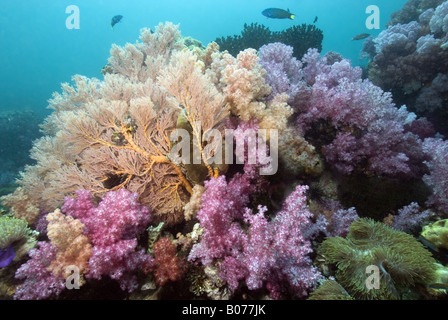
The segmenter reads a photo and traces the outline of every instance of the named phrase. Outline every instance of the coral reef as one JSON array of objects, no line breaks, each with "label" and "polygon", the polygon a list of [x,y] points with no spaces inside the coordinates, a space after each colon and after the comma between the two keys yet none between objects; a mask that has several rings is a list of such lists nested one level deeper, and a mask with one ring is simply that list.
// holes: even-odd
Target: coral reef
[{"label": "coral reef", "polygon": [[[256,24],[246,25],[242,35],[203,45],[195,39],[182,37],[177,26],[171,23],[159,24],[154,30],[142,29],[139,42],[113,46],[101,80],[77,75],[49,100],[52,111],[41,126],[44,136],[35,141],[31,150],[32,163],[20,174],[15,191],[3,197],[0,225],[0,277],[6,277],[4,292],[11,297],[11,286],[16,286],[15,299],[111,298],[116,299],[338,299],[384,299],[444,297],[447,277],[442,254],[434,255],[415,239],[424,226],[420,240],[432,250],[445,241],[442,223],[447,213],[447,147],[430,115],[445,107],[445,78],[443,45],[446,41],[445,4],[430,0],[412,2],[419,8],[427,8],[416,21],[397,15],[399,21],[370,42],[370,80],[363,77],[363,70],[333,51],[321,56],[322,31],[303,24],[278,33]],[[398,79],[385,79],[382,60],[403,59],[402,63],[420,59],[404,77],[399,63],[395,66]],[[368,290],[365,285],[369,265],[378,268],[380,290]],[[80,290],[64,290],[79,275]],[[399,90],[413,91],[404,99],[393,100]],[[428,69],[421,73],[418,68],[428,63]],[[409,108],[402,102],[415,99]],[[39,238],[38,247],[30,250]]]},{"label": "coral reef", "polygon": [[362,80],[362,69],[351,67],[350,62],[333,54],[329,54],[321,58],[316,49],[310,49],[300,62],[291,56],[291,48],[283,44],[275,43],[260,48],[261,63],[270,71],[270,76],[266,78],[267,83],[279,93],[289,94],[288,102],[296,109],[298,130],[315,148],[322,148],[326,161],[343,174],[372,171],[379,175],[421,177],[424,169],[421,163],[425,158],[419,137],[415,134],[406,130],[406,125],[415,121],[415,115],[407,111],[405,106],[397,109],[390,94],[383,91],[368,80]]},{"label": "coral reef", "polygon": [[[157,27],[155,33],[147,29],[142,30],[141,42],[134,45],[127,44],[124,48],[113,46],[109,63],[111,73],[106,74],[103,81],[77,76],[73,78],[75,85],[63,84],[63,94],[56,93],[50,101],[50,106],[54,111],[45,121],[44,127],[46,135],[35,143],[30,155],[38,163],[26,169],[19,182],[22,188],[10,197],[7,205],[13,207],[17,216],[27,215],[28,208],[18,206],[24,196],[30,205],[35,202],[50,212],[62,203],[65,196],[73,195],[76,189],[86,189],[101,197],[109,191],[126,188],[132,192],[138,192],[140,202],[152,208],[154,220],[174,224],[183,221],[183,206],[187,203],[193,187],[186,178],[184,169],[168,159],[172,146],[170,134],[175,129],[179,113],[184,113],[193,130],[194,143],[202,152],[207,144],[203,133],[214,128],[229,114],[223,97],[202,72],[203,65],[190,51],[184,51],[177,26],[169,23]],[[208,174],[213,175],[213,168],[207,163]],[[202,128],[198,128],[196,123],[201,123]],[[34,222],[32,216],[27,221]]]},{"label": "coral reef", "polygon": [[58,208],[53,212],[48,214],[46,218],[49,222],[47,228],[47,234],[51,244],[58,248],[55,259],[51,263],[48,269],[57,275],[61,275],[65,279],[72,275],[71,268],[76,266],[80,276],[78,286],[85,284],[84,275],[89,271],[88,266],[89,260],[92,254],[92,246],[88,237],[83,234],[85,225],[81,221],[70,216],[65,216]]},{"label": "coral reef", "polygon": [[440,139],[427,138],[424,142],[424,150],[431,158],[427,163],[430,173],[423,178],[426,184],[432,188],[432,193],[427,202],[446,214],[448,214],[448,183],[447,185],[448,177],[448,142]]},{"label": "coral reef", "polygon": [[420,206],[417,203],[413,202],[412,203],[398,210],[398,214],[393,217],[392,227],[398,230],[408,233],[412,233],[416,229],[422,225],[424,221],[428,219],[433,213],[429,210],[421,210]]},{"label": "coral reef", "polygon": [[390,26],[398,24],[404,24],[408,23],[412,21],[417,21],[420,15],[429,9],[435,9],[439,5],[445,1],[443,0],[409,0],[403,7],[400,11],[394,12],[391,16],[391,20],[387,24],[387,26]]},{"label": "coral reef", "polygon": [[28,253],[31,259],[19,267],[16,272],[15,277],[18,279],[24,279],[24,281],[16,290],[14,297],[16,299],[27,300],[46,299],[58,295],[66,288],[65,284],[65,280],[61,275],[57,276],[52,271],[48,269],[52,261],[56,259],[56,255],[58,250],[55,246],[50,243],[41,241],[37,243],[39,248],[31,249]]},{"label": "coral reef", "polygon": [[66,283],[76,270],[76,286],[80,287],[86,283],[86,279],[99,279],[106,275],[118,281],[122,290],[132,291],[137,288],[137,281],[134,273],[145,263],[152,263],[152,257],[141,250],[136,250],[137,242],[137,236],[143,232],[150,220],[149,210],[136,201],[137,195],[123,189],[116,192],[111,191],[95,206],[92,202],[92,197],[87,190],[77,190],[77,199],[67,197],[62,208],[48,214],[46,218],[49,222],[47,227],[49,242],[42,241],[38,243],[40,249],[33,249],[28,252],[30,259],[17,270],[15,278],[24,280],[15,293],[14,298],[19,299],[44,299],[58,296],[67,287]]}]

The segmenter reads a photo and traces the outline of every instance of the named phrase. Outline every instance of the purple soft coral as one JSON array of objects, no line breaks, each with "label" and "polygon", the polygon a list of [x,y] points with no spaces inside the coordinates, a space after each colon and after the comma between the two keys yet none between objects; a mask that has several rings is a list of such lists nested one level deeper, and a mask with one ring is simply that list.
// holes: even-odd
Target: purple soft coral
[{"label": "purple soft coral", "polygon": [[57,296],[62,292],[65,287],[65,279],[61,276],[56,276],[52,271],[48,270],[50,263],[55,260],[58,249],[50,243],[42,242],[38,242],[39,249],[31,249],[28,254],[31,258],[16,271],[15,277],[18,279],[26,279],[17,289],[14,295],[14,299],[29,300],[47,299],[53,295]]},{"label": "purple soft coral", "polygon": [[[374,85],[368,80],[363,80],[361,68],[351,66],[349,61],[334,55],[327,55],[321,58],[318,50],[310,49],[304,56],[301,63],[295,62],[294,67],[305,66],[301,71],[294,71],[299,76],[287,77],[287,71],[291,63],[280,64],[275,58],[275,50],[288,61],[292,59],[288,50],[279,45],[263,47],[261,63],[272,72],[267,81],[271,86],[291,95],[289,101],[297,112],[297,124],[300,131],[304,134],[313,129],[313,125],[321,121],[325,121],[336,130],[334,136],[328,136],[327,140],[332,142],[323,145],[323,153],[328,163],[342,173],[349,174],[359,167],[381,174],[393,176],[418,176],[422,171],[420,167],[423,160],[423,154],[419,137],[411,132],[406,131],[405,126],[415,120],[415,115],[408,112],[404,106],[399,109],[393,103],[391,94]],[[285,87],[286,82],[290,85]],[[296,90],[291,88],[301,88]]]},{"label": "purple soft coral", "polygon": [[280,43],[273,43],[262,46],[259,52],[260,63],[267,72],[265,81],[272,87],[272,91],[268,98],[268,99],[272,99],[276,94],[287,93],[290,98],[289,102],[293,103],[295,98],[304,87],[302,81],[303,77],[302,62],[293,57],[293,47]]},{"label": "purple soft coral", "polygon": [[[280,298],[287,288],[292,288],[297,296],[306,295],[308,290],[315,284],[320,274],[311,264],[308,254],[312,251],[310,243],[303,235],[303,230],[309,226],[311,214],[306,208],[305,196],[306,186],[299,186],[286,200],[282,211],[277,214],[273,221],[268,222],[264,215],[267,209],[259,205],[258,213],[254,214],[246,207],[249,201],[249,194],[255,189],[250,185],[251,180],[246,173],[235,177],[227,184],[224,176],[206,182],[206,191],[202,197],[202,207],[197,216],[204,230],[201,242],[193,247],[189,256],[189,260],[199,260],[205,265],[209,265],[216,259],[221,260],[220,277],[226,281],[231,290],[237,290],[240,280],[244,279],[248,288],[252,290],[259,289],[265,285],[273,298]],[[243,227],[243,221],[250,225],[247,232]]]},{"label": "purple soft coral", "polygon": [[308,188],[307,186],[297,186],[295,191],[286,199],[282,209],[271,222],[267,222],[264,216],[265,209],[259,208],[258,214],[253,215],[246,211],[245,216],[246,222],[251,222],[250,235],[243,251],[244,255],[243,264],[247,267],[248,275],[246,282],[250,289],[256,289],[261,288],[263,282],[265,281],[272,297],[278,299],[288,286],[293,289],[297,296],[305,296],[308,290],[314,286],[320,277],[320,273],[312,264],[308,254],[312,252],[311,244],[304,236],[303,231],[311,225],[310,219],[312,215],[306,207],[306,200],[305,193]]},{"label": "purple soft coral", "polygon": [[345,174],[349,174],[367,159],[366,169],[380,174],[413,176],[421,173],[419,166],[423,160],[423,154],[419,137],[405,130],[405,125],[412,123],[415,117],[404,108],[397,109],[393,103],[391,94],[374,85],[368,80],[363,80],[361,68],[351,66],[349,61],[333,54],[328,54],[321,58],[318,50],[310,49],[304,56],[301,62],[292,57],[292,48],[277,43],[264,46],[260,50],[260,62],[268,72],[266,81],[273,89],[273,94],[286,93],[290,96],[288,101],[297,111],[297,126],[304,135],[318,121],[327,121],[337,130],[332,142],[323,146],[323,152],[326,159],[333,167]]},{"label": "purple soft coral", "polygon": [[244,209],[249,202],[249,195],[254,192],[255,188],[251,183],[251,177],[246,174],[237,174],[228,184],[223,176],[205,182],[206,192],[202,196],[202,207],[197,216],[204,231],[202,237],[202,241],[194,246],[189,255],[189,260],[199,260],[205,265],[211,264],[214,258],[221,258],[230,255],[233,250],[241,248],[244,235],[243,231],[232,221],[237,220],[241,220],[243,217]]},{"label": "purple soft coral", "polygon": [[448,214],[448,142],[440,139],[428,138],[424,140],[424,150],[432,160],[426,161],[430,171],[429,175],[424,176],[424,181],[434,190],[428,201],[428,205],[433,205],[438,209],[442,211],[446,214]]},{"label": "purple soft coral", "polygon": [[423,212],[417,202],[413,202],[406,206],[405,206],[398,210],[398,215],[394,216],[392,227],[396,229],[404,232],[411,233],[417,229],[422,223],[426,219],[433,213],[429,210],[424,210]]},{"label": "purple soft coral", "polygon": [[89,272],[85,277],[99,279],[103,275],[108,275],[119,282],[123,290],[133,291],[137,287],[136,278],[132,273],[145,263],[151,263],[152,259],[150,255],[135,251],[137,244],[137,236],[144,231],[150,220],[149,208],[139,204],[137,200],[137,194],[122,189],[116,192],[108,192],[97,207],[93,205],[91,193],[83,189],[77,191],[77,199],[66,198],[61,210],[65,213],[81,220],[86,225],[86,232],[93,245],[92,256],[89,261]]}]

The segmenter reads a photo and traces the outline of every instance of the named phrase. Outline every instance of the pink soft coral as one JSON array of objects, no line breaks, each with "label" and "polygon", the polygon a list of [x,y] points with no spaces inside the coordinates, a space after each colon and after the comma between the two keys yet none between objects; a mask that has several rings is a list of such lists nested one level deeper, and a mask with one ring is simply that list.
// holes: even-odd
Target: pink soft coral
[{"label": "pink soft coral", "polygon": [[[251,290],[260,289],[265,285],[273,298],[279,298],[290,287],[297,296],[303,296],[307,294],[308,289],[312,288],[320,277],[318,270],[311,265],[311,261],[308,255],[312,251],[310,242],[305,237],[303,232],[311,223],[310,219],[311,214],[306,208],[305,194],[307,186],[299,186],[286,200],[282,211],[278,213],[272,221],[268,222],[264,215],[267,209],[259,205],[258,213],[254,214],[247,208],[250,193],[254,190],[251,186],[251,180],[246,173],[236,176],[228,184],[223,176],[217,179],[212,179],[206,183],[206,190],[202,198],[202,208],[198,213],[198,218],[204,230],[201,242],[193,247],[189,256],[189,260],[199,260],[206,266],[217,260],[221,260],[220,277],[227,282],[230,289],[234,291],[238,288],[240,280],[245,280],[247,287]],[[244,223],[249,224],[248,231],[244,227]]]},{"label": "pink soft coral", "polygon": [[89,272],[85,277],[99,279],[103,275],[107,275],[119,282],[122,289],[130,292],[137,288],[136,276],[132,273],[146,263],[150,263],[153,258],[142,251],[136,251],[138,235],[143,232],[150,221],[149,209],[137,202],[138,194],[122,189],[118,192],[110,191],[96,207],[92,202],[92,197],[89,191],[83,190],[76,191],[77,199],[67,197],[61,211],[82,221],[86,227],[86,232],[90,239],[93,246],[92,255],[89,261]]},{"label": "pink soft coral", "polygon": [[278,44],[271,44],[260,49],[260,63],[270,72],[265,81],[279,93],[288,93],[290,103],[297,111],[297,128],[304,135],[319,136],[316,142],[323,145],[314,145],[321,149],[327,161],[332,167],[345,174],[349,174],[356,170],[372,171],[380,175],[411,177],[421,177],[424,169],[422,165],[424,158],[421,138],[412,132],[415,115],[407,111],[405,107],[397,108],[392,100],[392,95],[378,87],[368,80],[362,79],[362,70],[358,67],[352,67],[349,61],[333,53],[329,53],[322,57],[316,49],[309,49],[301,61],[297,61],[292,56],[290,47]]},{"label": "pink soft coral", "polygon": [[28,300],[47,299],[53,295],[56,296],[60,294],[65,288],[65,279],[60,275],[56,275],[49,269],[50,263],[56,259],[58,248],[50,243],[42,242],[38,243],[39,248],[34,248],[29,251],[30,260],[25,263],[16,271],[15,278],[25,280],[17,289],[14,295],[14,299]]}]

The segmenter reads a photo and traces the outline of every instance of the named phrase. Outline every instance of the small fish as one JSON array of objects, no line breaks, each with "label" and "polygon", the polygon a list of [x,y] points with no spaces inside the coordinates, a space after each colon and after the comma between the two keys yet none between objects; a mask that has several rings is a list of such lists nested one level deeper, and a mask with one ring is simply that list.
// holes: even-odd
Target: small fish
[{"label": "small fish", "polygon": [[317,22],[318,18],[318,17],[317,15],[314,19],[313,24],[315,24]]},{"label": "small fish", "polygon": [[124,17],[121,15],[117,15],[113,17],[111,21],[111,29],[113,30],[114,25],[121,21],[121,19]]},{"label": "small fish", "polygon": [[287,11],[277,8],[269,8],[267,9],[266,9],[261,13],[265,16],[269,18],[282,19],[289,19],[293,20],[295,17],[295,15],[291,13],[290,12],[288,8]]},{"label": "small fish", "polygon": [[351,40],[361,40],[366,38],[370,36],[370,34],[364,33],[362,34],[360,34],[352,38]]},{"label": "small fish", "polygon": [[448,290],[448,288],[447,284],[439,283],[432,283],[434,284],[430,284],[429,283],[428,288],[442,290]]},{"label": "small fish", "polygon": [[425,238],[424,237],[420,235],[419,238],[419,239],[425,246],[429,248],[435,252],[439,252],[439,250],[437,246],[430,241]]}]

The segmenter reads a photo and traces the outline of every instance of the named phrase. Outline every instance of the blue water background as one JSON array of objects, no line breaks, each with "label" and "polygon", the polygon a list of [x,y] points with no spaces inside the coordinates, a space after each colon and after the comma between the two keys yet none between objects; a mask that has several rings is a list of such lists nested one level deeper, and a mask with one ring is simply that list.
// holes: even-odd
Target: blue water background
[{"label": "blue water background", "polygon": [[[354,65],[359,65],[365,62],[359,60],[363,41],[350,41],[353,36],[365,32],[376,35],[384,28],[392,13],[402,8],[406,0],[379,0],[375,1],[357,0],[188,0],[165,0],[161,1],[143,0],[2,0],[0,12],[0,112],[7,110],[31,110],[44,114],[48,113],[47,102],[53,91],[60,91],[60,83],[70,81],[72,75],[81,74],[90,77],[102,78],[100,71],[107,62],[112,42],[123,46],[126,42],[134,43],[138,38],[140,29],[144,27],[152,28],[160,22],[170,21],[174,23],[180,23],[180,30],[184,36],[190,36],[200,40],[205,44],[219,37],[241,33],[244,23],[258,22],[268,27],[273,31],[283,30],[295,24],[310,23],[318,16],[317,26],[324,31],[323,53],[332,50],[340,53],[345,57],[351,59]],[[261,15],[261,11],[270,7],[288,8],[297,16],[294,21],[269,19]],[[365,11],[368,5],[378,5],[381,13],[381,30],[367,30],[365,24],[368,15]],[[80,10],[80,29],[67,30],[65,22],[68,16],[65,8],[70,5],[77,5]],[[111,30],[110,22],[112,17],[118,14],[124,15],[124,19]]]}]

